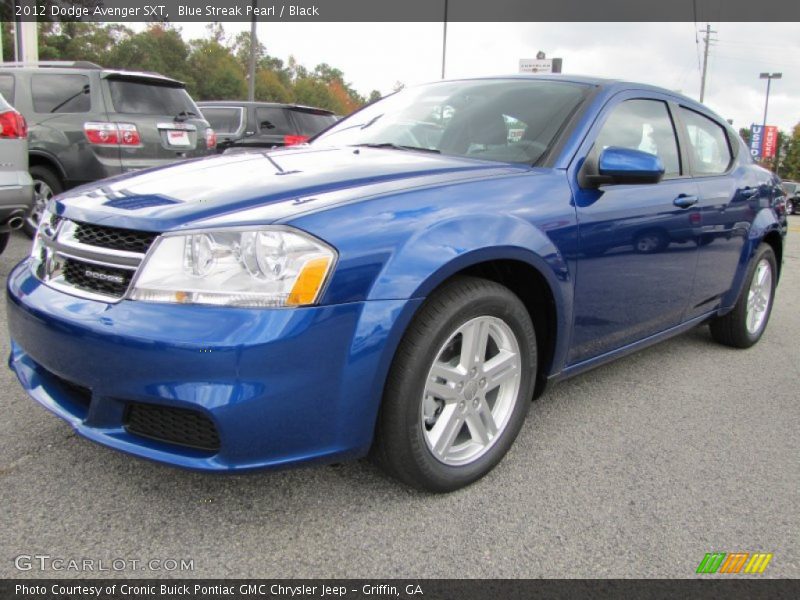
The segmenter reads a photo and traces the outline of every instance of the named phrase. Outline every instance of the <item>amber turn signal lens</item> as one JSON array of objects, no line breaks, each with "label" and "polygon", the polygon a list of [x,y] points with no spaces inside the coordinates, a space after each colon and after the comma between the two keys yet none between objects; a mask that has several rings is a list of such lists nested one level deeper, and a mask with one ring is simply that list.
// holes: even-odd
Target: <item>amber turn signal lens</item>
[{"label": "amber turn signal lens", "polygon": [[330,265],[331,259],[327,257],[322,257],[311,260],[304,265],[286,301],[286,305],[293,306],[309,305],[314,303],[322,287]]}]

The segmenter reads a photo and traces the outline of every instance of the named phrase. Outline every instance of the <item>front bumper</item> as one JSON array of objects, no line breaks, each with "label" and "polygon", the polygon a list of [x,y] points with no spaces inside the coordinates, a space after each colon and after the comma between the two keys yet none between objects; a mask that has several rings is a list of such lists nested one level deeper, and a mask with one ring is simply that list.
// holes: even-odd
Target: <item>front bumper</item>
[{"label": "front bumper", "polygon": [[[275,466],[318,460],[329,461],[364,455],[370,447],[384,380],[401,331],[420,301],[394,300],[361,302],[299,309],[245,309],[228,307],[186,306],[124,301],[114,305],[82,299],[49,288],[33,277],[26,261],[17,266],[8,279],[8,320],[12,344],[9,364],[30,396],[69,423],[78,433],[94,441],[142,457],[194,469],[222,471]],[[209,451],[143,437],[126,429],[126,409],[133,403],[188,409],[210,420],[219,434],[219,450]],[[85,399],[73,390],[82,388],[91,394]]]}]

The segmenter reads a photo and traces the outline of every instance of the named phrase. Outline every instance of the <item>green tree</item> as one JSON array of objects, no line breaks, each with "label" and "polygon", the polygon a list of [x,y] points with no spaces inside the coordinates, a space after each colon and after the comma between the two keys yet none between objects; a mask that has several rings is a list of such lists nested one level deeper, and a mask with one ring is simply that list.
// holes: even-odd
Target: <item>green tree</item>
[{"label": "green tree", "polygon": [[780,175],[785,179],[796,181],[800,181],[800,122],[793,129],[791,137],[787,137],[783,159],[779,172]]},{"label": "green tree", "polygon": [[279,76],[275,71],[264,69],[256,71],[255,99],[261,101],[288,103],[293,102],[293,94],[291,88],[286,86]]},{"label": "green tree", "polygon": [[373,103],[382,98],[382,93],[378,90],[372,90],[369,95],[367,101],[369,103]]},{"label": "green tree", "polygon": [[306,76],[296,80],[294,84],[294,101],[300,104],[327,109],[336,112],[340,110],[341,108],[332,95],[328,87],[324,82],[312,77]]},{"label": "green tree", "polygon": [[191,74],[189,87],[193,97],[198,100],[235,99],[243,98],[246,93],[246,80],[240,65],[228,48],[217,39],[198,39],[190,41],[190,52],[187,63]]},{"label": "green tree", "polygon": [[143,31],[133,34],[119,42],[109,54],[106,66],[123,69],[155,72],[184,81],[190,79],[191,73],[187,65],[187,60],[189,56],[189,47],[183,40],[179,30],[167,24],[158,23],[151,25]]}]

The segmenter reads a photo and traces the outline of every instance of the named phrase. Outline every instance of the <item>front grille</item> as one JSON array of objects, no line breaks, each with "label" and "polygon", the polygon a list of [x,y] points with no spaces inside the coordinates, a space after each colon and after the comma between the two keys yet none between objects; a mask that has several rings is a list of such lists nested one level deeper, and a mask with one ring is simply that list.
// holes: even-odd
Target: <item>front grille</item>
[{"label": "front grille", "polygon": [[37,235],[36,242],[41,251],[36,253],[31,264],[31,269],[35,275],[49,286],[73,295],[103,302],[116,302],[124,297],[133,278],[145,257],[148,250],[159,234],[150,232],[103,226],[60,218],[51,222],[50,227],[43,227]]},{"label": "front grille", "polygon": [[122,297],[127,290],[134,272],[129,269],[118,268],[93,264],[70,258],[64,259],[63,270],[64,280],[70,285],[77,288],[95,293],[116,297]]},{"label": "front grille", "polygon": [[125,419],[125,427],[128,432],[135,435],[182,446],[214,452],[218,451],[220,447],[220,442],[217,430],[212,420],[199,411],[142,403],[133,402],[128,404]]},{"label": "front grille", "polygon": [[76,223],[75,239],[84,244],[115,250],[142,253],[146,253],[158,234],[156,233],[101,226],[87,223]]}]

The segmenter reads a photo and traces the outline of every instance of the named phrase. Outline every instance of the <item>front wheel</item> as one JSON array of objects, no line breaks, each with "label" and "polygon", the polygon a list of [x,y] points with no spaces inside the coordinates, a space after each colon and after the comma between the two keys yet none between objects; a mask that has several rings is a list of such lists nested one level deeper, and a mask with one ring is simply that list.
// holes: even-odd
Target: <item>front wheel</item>
[{"label": "front wheel", "polygon": [[448,283],[430,297],[408,329],[399,347],[388,378],[380,414],[373,455],[388,472],[414,487],[437,492],[451,491],[469,484],[488,473],[503,457],[521,429],[532,397],[537,361],[535,331],[527,310],[519,298],[504,286],[483,279],[460,277]]},{"label": "front wheel", "polygon": [[758,248],[749,266],[745,281],[745,285],[733,310],[725,315],[714,319],[709,323],[713,339],[723,344],[740,348],[747,348],[757,343],[766,328],[771,312],[777,280],[777,263],[773,250],[769,245],[762,243]]}]

